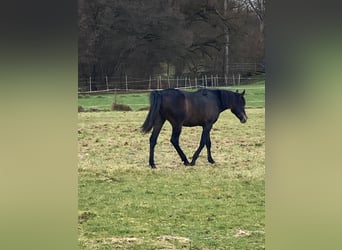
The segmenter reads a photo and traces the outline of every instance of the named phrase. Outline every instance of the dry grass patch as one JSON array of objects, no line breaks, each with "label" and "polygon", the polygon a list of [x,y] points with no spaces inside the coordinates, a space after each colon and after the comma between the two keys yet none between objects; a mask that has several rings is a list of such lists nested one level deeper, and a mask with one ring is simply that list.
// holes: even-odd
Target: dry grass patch
[{"label": "dry grass patch", "polygon": [[[142,134],[139,129],[145,118],[147,112],[134,112],[130,113],[122,112],[108,112],[104,113],[79,113],[79,128],[82,132],[79,136],[79,156],[85,161],[80,161],[80,168],[102,169],[108,171],[115,169],[133,168],[135,169],[148,168],[149,134]],[[264,149],[265,145],[264,128],[264,109],[247,110],[249,116],[249,120],[246,124],[242,124],[229,112],[224,112],[214,127],[211,133],[212,145],[212,154],[217,164],[212,165],[207,162],[205,148],[201,153],[197,161],[196,166],[225,167],[243,171],[247,174],[253,171],[252,175],[255,176],[255,172],[259,172],[259,175],[263,175],[264,167],[257,167],[264,165]],[[160,134],[155,150],[155,160],[158,168],[166,168],[173,169],[183,166],[182,162],[170,142],[171,130],[171,126],[166,122]],[[197,148],[199,143],[201,132],[201,127],[183,127],[182,133],[180,137],[180,144],[189,160]]]}]

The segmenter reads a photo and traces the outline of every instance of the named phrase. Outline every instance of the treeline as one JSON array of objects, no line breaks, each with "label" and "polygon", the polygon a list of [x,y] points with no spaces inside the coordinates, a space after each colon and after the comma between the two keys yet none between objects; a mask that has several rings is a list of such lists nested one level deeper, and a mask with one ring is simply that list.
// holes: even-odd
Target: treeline
[{"label": "treeline", "polygon": [[105,76],[111,76],[120,77],[126,75],[148,78],[152,75],[167,75],[172,76],[186,74],[193,76],[197,76],[204,72],[221,75],[225,74],[225,64],[242,63],[255,63],[262,64],[264,59],[264,0],[148,0],[79,0],[79,78],[91,77],[94,79]]}]

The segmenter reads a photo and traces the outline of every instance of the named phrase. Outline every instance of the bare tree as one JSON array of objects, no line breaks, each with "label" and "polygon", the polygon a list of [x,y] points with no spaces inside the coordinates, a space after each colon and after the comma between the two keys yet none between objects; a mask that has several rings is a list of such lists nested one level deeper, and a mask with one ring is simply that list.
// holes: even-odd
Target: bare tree
[{"label": "bare tree", "polygon": [[255,13],[257,17],[259,20],[259,24],[260,32],[263,33],[264,33],[264,24],[265,10],[266,0],[247,0],[248,7],[249,5]]},{"label": "bare tree", "polygon": [[263,58],[263,33],[265,9],[264,4],[266,0],[115,0],[79,0],[79,76],[83,78],[91,76],[97,79],[105,75],[118,77],[122,74],[134,75],[136,77],[147,77],[153,74],[162,74],[168,69],[164,65],[175,68],[176,74],[190,73],[194,75],[210,72],[214,74],[231,74],[234,69],[229,65],[233,62],[261,62]]},{"label": "bare tree", "polygon": [[[225,84],[226,86],[228,82],[229,68],[229,33],[229,29],[228,25],[225,25],[224,31],[225,35],[224,56],[224,70],[225,80]],[[225,20],[228,16],[228,0],[224,0],[224,14]]]},{"label": "bare tree", "polygon": [[248,5],[253,11],[257,17],[259,21],[259,33],[260,31],[257,41],[257,45],[260,55],[259,53],[259,57],[263,57],[264,53],[264,37],[265,33],[264,32],[265,24],[264,20],[265,18],[266,4],[266,0],[247,0],[247,3]]}]

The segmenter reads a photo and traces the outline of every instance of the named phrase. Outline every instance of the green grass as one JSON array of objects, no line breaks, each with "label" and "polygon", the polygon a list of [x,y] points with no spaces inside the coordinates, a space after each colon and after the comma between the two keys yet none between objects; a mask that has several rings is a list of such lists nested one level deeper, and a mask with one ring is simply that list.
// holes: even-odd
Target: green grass
[{"label": "green grass", "polygon": [[[241,124],[229,111],[223,112],[211,132],[212,142],[212,153],[216,162],[213,166],[207,162],[204,148],[194,167],[185,167],[170,143],[171,127],[166,123],[159,137],[155,157],[157,169],[152,171],[148,165],[148,135],[141,134],[139,129],[148,111],[134,112],[105,112],[79,113],[78,133],[79,149],[79,249],[246,249],[264,249],[265,244],[264,223],[265,218],[264,189],[265,165],[264,109],[248,109],[246,114],[250,117],[246,124]],[[181,147],[189,158],[198,146],[201,129],[197,127],[191,128],[184,127],[180,139]]]},{"label": "green grass", "polygon": [[[265,81],[261,81],[253,84],[243,85],[234,87],[224,88],[232,90],[240,89],[238,90],[246,89],[246,99],[247,107],[253,107],[251,108],[260,107],[264,107],[265,103]],[[87,109],[94,108],[101,110],[110,110],[111,106],[115,99],[115,95],[113,93],[104,94],[80,95],[78,99],[78,104],[87,110]],[[142,93],[123,93],[117,94],[115,102],[128,105],[135,111],[141,108],[145,107],[149,105],[149,93],[146,92]]]},{"label": "green grass", "polygon": [[135,111],[141,108],[145,107],[149,105],[149,97],[148,93],[125,93],[116,95],[112,93],[108,93],[108,94],[80,95],[78,99],[78,104],[87,110],[87,109],[94,108],[101,110],[111,110],[112,103],[116,100],[117,103],[129,105]]},{"label": "green grass", "polygon": [[[190,170],[182,168],[169,171],[150,171],[146,169],[142,171],[116,171],[115,176],[103,174],[102,175],[86,174],[80,184],[80,188],[86,189],[80,195],[80,210],[88,209],[97,215],[82,226],[81,244],[86,248],[90,246],[86,244],[88,238],[109,239],[114,236],[118,238],[133,237],[144,239],[146,245],[154,244],[158,246],[158,242],[152,242],[160,236],[164,235],[179,236],[189,238],[192,243],[192,249],[262,249],[264,232],[263,226],[264,214],[264,203],[262,198],[264,191],[264,182],[260,180],[231,179],[226,173],[217,168],[205,169],[194,168]],[[242,238],[233,237],[240,229],[251,232],[250,236]],[[134,246],[138,249],[151,249],[138,246]],[[84,206],[84,204],[93,204],[93,206]],[[86,202],[82,198],[87,197]]]}]

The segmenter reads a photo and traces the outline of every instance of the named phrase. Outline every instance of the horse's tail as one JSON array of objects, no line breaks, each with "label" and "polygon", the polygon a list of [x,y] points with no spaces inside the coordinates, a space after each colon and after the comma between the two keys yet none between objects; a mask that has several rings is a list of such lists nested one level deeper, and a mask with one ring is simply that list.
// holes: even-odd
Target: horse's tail
[{"label": "horse's tail", "polygon": [[157,91],[152,91],[150,95],[150,108],[147,116],[145,121],[141,127],[142,132],[145,133],[150,132],[153,127],[155,121],[159,114],[162,98],[161,94]]}]

